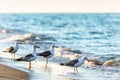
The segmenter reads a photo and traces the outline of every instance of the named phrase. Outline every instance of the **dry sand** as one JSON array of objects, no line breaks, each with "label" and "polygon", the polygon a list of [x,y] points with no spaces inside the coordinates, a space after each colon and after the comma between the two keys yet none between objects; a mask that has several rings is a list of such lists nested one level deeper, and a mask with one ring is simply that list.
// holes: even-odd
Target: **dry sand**
[{"label": "dry sand", "polygon": [[19,70],[13,68],[3,65],[0,64],[0,80],[29,80],[29,75],[25,72],[23,72]]}]

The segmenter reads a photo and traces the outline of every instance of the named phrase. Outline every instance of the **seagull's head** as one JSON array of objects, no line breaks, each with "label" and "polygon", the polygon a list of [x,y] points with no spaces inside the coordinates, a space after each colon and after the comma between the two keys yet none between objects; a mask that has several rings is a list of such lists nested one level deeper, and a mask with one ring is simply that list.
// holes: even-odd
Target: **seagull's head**
[{"label": "seagull's head", "polygon": [[15,40],[15,44],[22,44],[21,41],[22,40]]},{"label": "seagull's head", "polygon": [[41,48],[39,46],[35,45],[33,45],[33,48]]},{"label": "seagull's head", "polygon": [[56,46],[55,45],[51,45],[51,48],[55,48]]},{"label": "seagull's head", "polygon": [[89,61],[87,57],[85,56],[83,56],[82,59],[85,60]]}]

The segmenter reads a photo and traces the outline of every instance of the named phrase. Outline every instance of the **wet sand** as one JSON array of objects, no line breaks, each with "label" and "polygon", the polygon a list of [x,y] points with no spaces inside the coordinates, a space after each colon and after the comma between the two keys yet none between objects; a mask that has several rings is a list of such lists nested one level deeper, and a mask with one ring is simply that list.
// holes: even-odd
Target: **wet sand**
[{"label": "wet sand", "polygon": [[29,80],[29,75],[25,72],[23,72],[19,70],[13,68],[3,65],[0,64],[0,80]]}]

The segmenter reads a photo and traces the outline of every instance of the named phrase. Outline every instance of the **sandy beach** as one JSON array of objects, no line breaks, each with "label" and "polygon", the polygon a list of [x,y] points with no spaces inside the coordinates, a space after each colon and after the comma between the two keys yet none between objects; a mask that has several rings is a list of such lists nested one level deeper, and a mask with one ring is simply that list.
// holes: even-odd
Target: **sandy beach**
[{"label": "sandy beach", "polygon": [[26,73],[16,69],[3,65],[0,64],[0,80],[29,80],[29,75]]}]

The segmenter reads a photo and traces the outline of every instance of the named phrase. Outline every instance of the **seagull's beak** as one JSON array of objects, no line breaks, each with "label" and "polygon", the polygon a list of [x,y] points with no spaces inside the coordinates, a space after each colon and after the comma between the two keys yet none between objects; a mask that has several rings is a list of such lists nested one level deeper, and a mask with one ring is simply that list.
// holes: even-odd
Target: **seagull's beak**
[{"label": "seagull's beak", "polygon": [[88,62],[91,60],[87,59],[85,60]]},{"label": "seagull's beak", "polygon": [[89,62],[92,61],[87,59],[88,63]]}]

